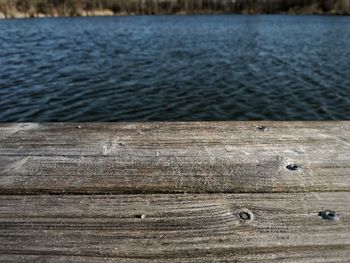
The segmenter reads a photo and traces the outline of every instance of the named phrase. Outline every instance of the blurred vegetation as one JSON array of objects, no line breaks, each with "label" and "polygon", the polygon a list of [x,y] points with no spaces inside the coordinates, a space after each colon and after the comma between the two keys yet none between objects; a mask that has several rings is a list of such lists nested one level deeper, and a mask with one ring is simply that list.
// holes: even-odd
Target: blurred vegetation
[{"label": "blurred vegetation", "polygon": [[263,13],[292,13],[311,14],[315,13],[350,14],[350,0],[0,0],[0,12],[7,17],[15,16],[18,13],[27,14],[28,17],[35,16],[39,14],[51,16],[76,16],[94,14],[94,11],[101,10],[109,10],[111,14],[172,14],[185,13],[189,14],[196,13],[246,13],[250,14]]}]

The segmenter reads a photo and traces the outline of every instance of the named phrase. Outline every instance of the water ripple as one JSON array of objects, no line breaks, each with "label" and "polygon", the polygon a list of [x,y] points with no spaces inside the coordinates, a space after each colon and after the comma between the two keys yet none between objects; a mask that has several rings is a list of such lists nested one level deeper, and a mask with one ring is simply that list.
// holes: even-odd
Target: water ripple
[{"label": "water ripple", "polygon": [[350,17],[310,16],[160,16],[72,18],[18,20],[0,20],[0,122],[23,121],[106,121],[135,120],[139,121],[156,120],[243,120],[260,119],[283,120],[329,120],[350,119]]}]

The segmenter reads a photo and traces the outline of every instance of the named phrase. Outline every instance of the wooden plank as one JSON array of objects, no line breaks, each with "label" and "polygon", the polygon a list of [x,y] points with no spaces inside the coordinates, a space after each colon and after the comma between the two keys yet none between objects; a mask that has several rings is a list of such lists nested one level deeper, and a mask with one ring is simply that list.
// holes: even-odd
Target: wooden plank
[{"label": "wooden plank", "polygon": [[[56,123],[40,124],[36,123],[0,124],[0,135],[1,155],[45,155],[102,156],[119,156],[120,151],[139,149],[141,154],[155,150],[159,151],[172,149],[177,150],[183,150],[195,148],[203,149],[203,147],[218,147],[229,152],[234,152],[242,147],[262,153],[269,152],[273,149],[288,147],[297,152],[301,152],[306,149],[311,150],[322,147],[326,147],[336,144],[342,148],[350,149],[350,121],[342,122],[185,122],[143,123]],[[261,126],[266,129],[260,130],[256,127]]]},{"label": "wooden plank", "polygon": [[[350,191],[350,122],[218,122],[152,123],[112,123],[0,124],[0,193],[4,194],[81,193],[208,193],[281,192],[334,191]],[[301,168],[295,172],[286,168],[289,164],[298,164]]]},{"label": "wooden plank", "polygon": [[[0,261],[5,262],[64,262],[68,261],[77,262],[166,262],[348,262],[350,255],[350,192],[338,192],[336,193],[255,194],[200,194],[174,195],[170,194],[128,195],[75,195],[50,196],[0,195]],[[325,210],[334,210],[338,216],[334,220],[322,219],[318,213]],[[243,212],[249,213],[250,219],[245,220],[241,219]]]}]

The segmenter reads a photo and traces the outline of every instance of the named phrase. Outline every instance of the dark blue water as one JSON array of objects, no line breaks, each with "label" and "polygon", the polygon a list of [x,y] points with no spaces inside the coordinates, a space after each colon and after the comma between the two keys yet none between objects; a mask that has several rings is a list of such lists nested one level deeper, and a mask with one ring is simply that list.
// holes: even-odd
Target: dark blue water
[{"label": "dark blue water", "polygon": [[350,17],[304,16],[140,16],[134,17],[67,18],[22,20],[0,20],[0,122],[25,121],[105,121],[136,120],[140,121],[155,120],[255,120],[259,119],[282,120],[323,120],[350,119]]}]

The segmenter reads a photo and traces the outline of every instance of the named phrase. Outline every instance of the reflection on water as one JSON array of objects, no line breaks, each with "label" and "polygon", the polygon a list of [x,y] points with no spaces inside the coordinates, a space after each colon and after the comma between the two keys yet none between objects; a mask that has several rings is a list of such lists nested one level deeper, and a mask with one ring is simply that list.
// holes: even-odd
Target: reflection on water
[{"label": "reflection on water", "polygon": [[0,21],[0,121],[83,121],[156,120],[245,120],[258,119],[291,120],[350,119],[350,17],[302,16],[222,16],[150,16],[8,20]]}]

